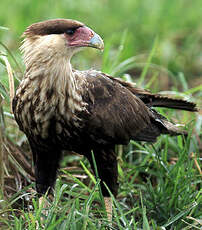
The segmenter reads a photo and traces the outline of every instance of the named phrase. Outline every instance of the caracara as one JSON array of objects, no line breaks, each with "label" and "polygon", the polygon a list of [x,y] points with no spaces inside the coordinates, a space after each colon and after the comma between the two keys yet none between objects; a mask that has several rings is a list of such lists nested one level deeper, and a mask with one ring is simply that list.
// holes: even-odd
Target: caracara
[{"label": "caracara", "polygon": [[[82,23],[74,20],[66,19],[54,19],[33,24],[26,29],[24,33],[25,38],[21,49],[23,53],[26,70],[23,78],[16,92],[13,102],[13,111],[19,127],[26,135],[32,151],[35,169],[36,189],[39,194],[43,194],[55,183],[57,171],[63,150],[75,152],[86,156],[94,170],[91,151],[93,150],[100,179],[108,186],[114,196],[116,196],[118,187],[117,180],[117,156],[115,152],[115,144],[128,144],[130,140],[150,142],[155,142],[158,136],[162,134],[178,135],[186,133],[180,131],[177,126],[155,111],[152,107],[163,107],[193,111],[197,110],[194,103],[178,99],[173,99],[149,92],[139,88],[132,84],[95,70],[78,71],[72,68],[70,61],[72,56],[83,47],[91,47],[103,50],[104,44],[100,36]],[[109,193],[104,184],[101,183],[102,192],[106,203],[109,202]]]}]

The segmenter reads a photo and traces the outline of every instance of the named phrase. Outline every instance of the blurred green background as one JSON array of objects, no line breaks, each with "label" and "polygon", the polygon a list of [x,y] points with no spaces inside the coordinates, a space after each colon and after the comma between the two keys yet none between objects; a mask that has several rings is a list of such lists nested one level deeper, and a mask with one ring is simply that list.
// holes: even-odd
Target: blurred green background
[{"label": "blurred green background", "polygon": [[[27,26],[35,22],[48,19],[59,18],[70,18],[82,21],[102,36],[107,46],[110,50],[110,54],[112,58],[116,53],[117,48],[125,30],[126,32],[126,37],[121,58],[123,60],[132,56],[137,56],[137,62],[144,62],[152,48],[155,38],[158,37],[158,43],[153,62],[164,67],[173,73],[177,77],[179,72],[183,72],[191,87],[201,84],[202,68],[202,4],[201,0],[196,0],[192,1],[188,0],[126,0],[122,1],[112,0],[37,0],[33,1],[25,0],[1,0],[0,9],[0,26],[6,27],[10,30],[0,30],[0,40],[19,56],[18,48],[22,39],[20,37]],[[80,60],[77,65],[80,69],[95,66],[99,68],[102,54],[89,49],[81,54],[89,58]]]}]

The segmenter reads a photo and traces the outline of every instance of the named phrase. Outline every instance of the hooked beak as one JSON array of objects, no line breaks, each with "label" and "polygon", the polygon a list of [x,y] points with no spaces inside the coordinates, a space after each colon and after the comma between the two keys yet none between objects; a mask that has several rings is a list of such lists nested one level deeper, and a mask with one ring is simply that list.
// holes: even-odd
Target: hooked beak
[{"label": "hooked beak", "polygon": [[102,50],[104,49],[104,43],[101,37],[92,30],[89,28],[85,26],[82,26],[77,29],[74,35],[69,37],[68,35],[65,35],[68,41],[68,45],[72,47],[90,47]]},{"label": "hooked beak", "polygon": [[89,40],[88,45],[90,47],[95,48],[100,50],[104,50],[104,43],[102,39],[98,34],[94,33],[93,37]]}]

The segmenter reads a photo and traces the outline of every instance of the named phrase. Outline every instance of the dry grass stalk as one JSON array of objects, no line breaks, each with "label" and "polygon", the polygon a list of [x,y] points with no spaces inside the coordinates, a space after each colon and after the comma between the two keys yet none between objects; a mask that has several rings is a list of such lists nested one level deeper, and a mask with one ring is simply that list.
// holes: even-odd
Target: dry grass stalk
[{"label": "dry grass stalk", "polygon": [[16,145],[11,142],[8,138],[5,138],[4,144],[5,148],[8,153],[8,155],[12,156],[13,161],[14,159],[15,164],[13,164],[18,170],[19,171],[20,171],[18,167],[19,165],[21,169],[23,169],[24,175],[26,175],[26,178],[30,180],[34,180],[34,174],[33,169],[31,163],[25,157],[22,150]]},{"label": "dry grass stalk", "polygon": [[5,63],[8,75],[9,80],[10,96],[10,109],[12,113],[12,101],[14,97],[15,90],[14,85],[14,78],[12,69],[10,64],[6,56],[3,56],[1,57],[2,59]]},{"label": "dry grass stalk", "polygon": [[[1,122],[0,125],[0,195],[2,191],[3,193],[4,187],[4,176],[3,161],[3,132]],[[1,94],[0,96],[0,112],[1,110],[1,105],[2,101]]]},{"label": "dry grass stalk", "polygon": [[202,175],[202,171],[197,160],[196,156],[192,151],[191,156],[194,160],[194,163],[196,167],[199,172],[200,175]]}]

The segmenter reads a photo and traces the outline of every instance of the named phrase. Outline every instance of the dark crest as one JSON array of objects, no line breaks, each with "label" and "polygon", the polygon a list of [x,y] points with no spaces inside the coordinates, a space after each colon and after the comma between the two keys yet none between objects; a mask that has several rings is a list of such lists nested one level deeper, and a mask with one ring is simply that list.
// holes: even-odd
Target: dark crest
[{"label": "dark crest", "polygon": [[84,24],[78,21],[73,20],[69,19],[55,19],[51,20],[47,20],[42,22],[35,23],[28,27],[24,33],[24,35],[28,36],[39,35],[58,34],[64,33],[66,31],[70,29],[75,29],[80,27],[84,25]]}]

